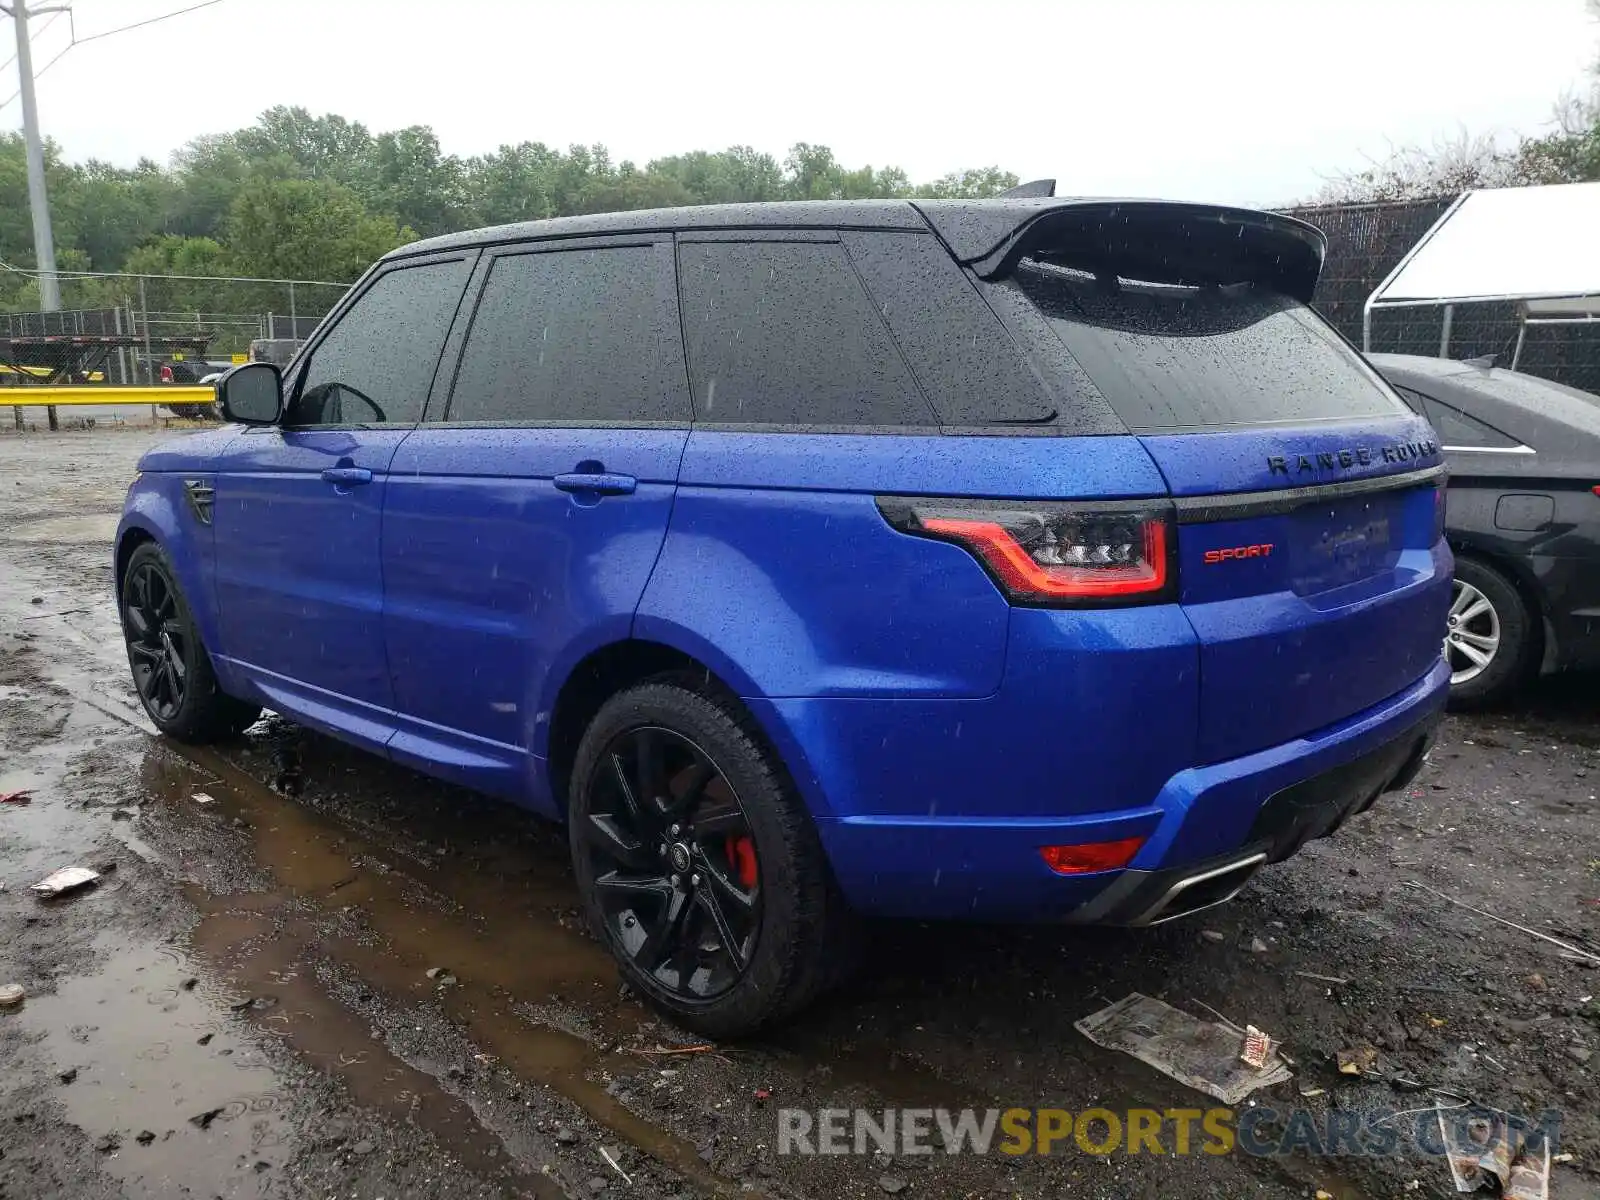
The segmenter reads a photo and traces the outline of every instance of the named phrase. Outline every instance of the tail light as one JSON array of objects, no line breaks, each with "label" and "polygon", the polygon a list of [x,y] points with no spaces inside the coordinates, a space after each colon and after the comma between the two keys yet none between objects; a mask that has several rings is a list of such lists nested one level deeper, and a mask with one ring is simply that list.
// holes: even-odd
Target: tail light
[{"label": "tail light", "polygon": [[174,375],[170,365],[164,364],[160,367],[159,376],[161,383],[174,383]]},{"label": "tail light", "polygon": [[1143,835],[1106,842],[1059,845],[1041,847],[1039,852],[1047,865],[1053,872],[1064,875],[1100,872],[1125,867],[1134,857],[1145,841]]},{"label": "tail light", "polygon": [[905,533],[956,543],[977,557],[1013,603],[1060,606],[1148,603],[1169,600],[1176,594],[1171,506],[1154,502],[1069,504],[1050,502],[1004,502],[882,497],[877,502],[888,523]]}]

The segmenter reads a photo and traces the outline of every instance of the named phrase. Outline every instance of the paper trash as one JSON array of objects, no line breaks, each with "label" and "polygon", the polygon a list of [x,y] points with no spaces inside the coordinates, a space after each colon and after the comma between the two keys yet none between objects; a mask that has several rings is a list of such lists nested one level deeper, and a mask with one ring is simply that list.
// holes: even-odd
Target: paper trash
[{"label": "paper trash", "polygon": [[1106,1048],[1123,1051],[1185,1084],[1231,1105],[1236,1105],[1253,1091],[1293,1078],[1290,1068],[1274,1053],[1261,1068],[1248,1067],[1240,1058],[1246,1039],[1245,1032],[1219,1023],[1202,1021],[1153,998],[1134,993],[1075,1023],[1075,1027],[1093,1042]]}]

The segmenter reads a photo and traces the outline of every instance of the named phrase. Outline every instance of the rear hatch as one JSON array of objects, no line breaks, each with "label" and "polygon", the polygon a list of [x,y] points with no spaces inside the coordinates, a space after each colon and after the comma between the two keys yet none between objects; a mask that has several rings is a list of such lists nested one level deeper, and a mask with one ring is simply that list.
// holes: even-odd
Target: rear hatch
[{"label": "rear hatch", "polygon": [[[1448,599],[1448,560],[1441,546],[1443,469],[1430,427],[1407,410],[1373,371],[1292,292],[1310,293],[1303,262],[1305,227],[1284,227],[1285,254],[1272,260],[1272,219],[1247,215],[1249,251],[1231,254],[1228,210],[1134,205],[1131,219],[1071,210],[990,265],[986,293],[1024,343],[1048,343],[1061,388],[1092,388],[1141,441],[1164,476],[1176,508],[1179,601],[1201,641],[1200,759],[1210,762],[1234,757],[1330,726],[1401,691],[1437,664]],[[1302,270],[1283,270],[1296,253]]]}]

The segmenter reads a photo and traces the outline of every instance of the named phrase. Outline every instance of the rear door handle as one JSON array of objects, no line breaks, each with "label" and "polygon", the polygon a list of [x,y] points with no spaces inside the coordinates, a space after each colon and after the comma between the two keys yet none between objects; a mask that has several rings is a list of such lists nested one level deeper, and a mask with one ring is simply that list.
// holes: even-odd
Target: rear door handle
[{"label": "rear door handle", "polygon": [[637,479],[632,476],[605,472],[587,473],[562,473],[555,476],[553,482],[559,490],[570,493],[583,493],[601,496],[633,494],[637,486]]},{"label": "rear door handle", "polygon": [[323,481],[342,486],[350,486],[372,483],[373,475],[369,468],[349,467],[336,467],[325,469],[320,473]]}]

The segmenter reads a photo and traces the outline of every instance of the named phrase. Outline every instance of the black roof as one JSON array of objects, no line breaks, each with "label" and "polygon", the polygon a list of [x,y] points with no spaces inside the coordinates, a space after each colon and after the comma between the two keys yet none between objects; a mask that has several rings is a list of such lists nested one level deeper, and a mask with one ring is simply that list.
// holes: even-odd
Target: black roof
[{"label": "black roof", "polygon": [[743,229],[828,227],[909,229],[924,230],[928,227],[909,202],[897,200],[864,200],[856,201],[796,201],[687,206],[580,215],[509,224],[448,234],[410,244],[391,253],[390,258],[512,241],[649,232],[703,229]]},{"label": "black roof", "polygon": [[878,200],[777,202],[692,206],[563,217],[454,233],[415,243],[393,251],[393,258],[513,241],[703,229],[839,228],[922,230],[933,228],[957,259],[988,278],[1004,272],[1024,253],[1039,250],[1106,262],[1143,273],[1137,277],[1172,282],[1216,282],[1218,267],[1308,300],[1322,265],[1326,239],[1315,227],[1285,215],[1251,210],[1155,200],[1069,197],[1040,197],[979,200]]}]

